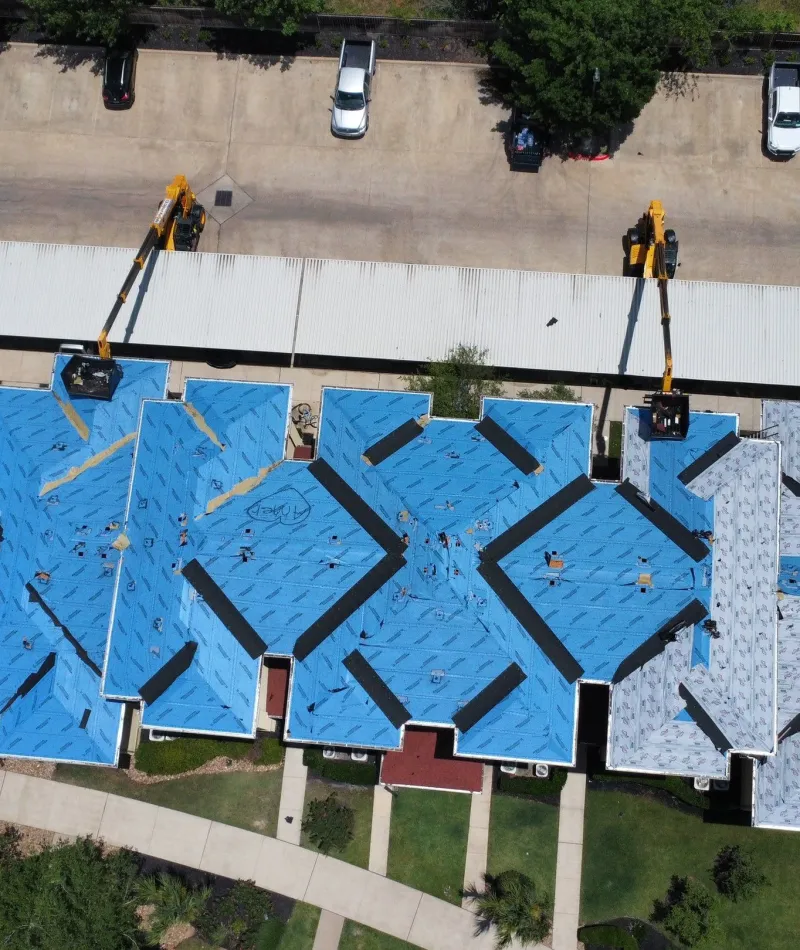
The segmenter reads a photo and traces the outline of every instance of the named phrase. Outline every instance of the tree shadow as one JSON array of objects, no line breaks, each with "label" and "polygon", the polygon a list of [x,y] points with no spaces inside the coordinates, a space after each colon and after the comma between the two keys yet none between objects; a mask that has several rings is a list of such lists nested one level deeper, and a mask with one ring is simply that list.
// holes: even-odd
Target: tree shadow
[{"label": "tree shadow", "polygon": [[98,75],[102,74],[105,57],[105,50],[99,47],[81,47],[62,44],[49,44],[39,48],[36,53],[36,58],[50,58],[59,66],[61,73],[74,70],[86,64],[90,64],[92,75]]},{"label": "tree shadow", "polygon": [[670,99],[688,98],[690,101],[694,101],[698,87],[698,75],[682,69],[676,69],[662,75],[658,90],[662,92]]},{"label": "tree shadow", "polygon": [[259,69],[266,70],[279,66],[281,72],[287,72],[292,66],[299,51],[314,45],[314,37],[307,34],[295,34],[291,36],[285,36],[275,31],[235,30],[212,30],[208,45],[217,55],[218,59],[233,60],[243,60]]},{"label": "tree shadow", "polygon": [[479,102],[483,105],[500,105],[511,108],[511,87],[508,75],[497,70],[486,69],[481,71],[478,81],[478,94]]}]

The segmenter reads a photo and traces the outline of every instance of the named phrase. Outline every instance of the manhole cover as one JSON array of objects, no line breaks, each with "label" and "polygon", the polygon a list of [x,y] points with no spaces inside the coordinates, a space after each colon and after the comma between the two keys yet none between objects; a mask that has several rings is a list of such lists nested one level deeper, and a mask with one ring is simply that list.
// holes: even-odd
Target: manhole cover
[{"label": "manhole cover", "polygon": [[217,190],[216,193],[214,203],[215,207],[231,207],[232,203],[233,193],[231,190]]}]

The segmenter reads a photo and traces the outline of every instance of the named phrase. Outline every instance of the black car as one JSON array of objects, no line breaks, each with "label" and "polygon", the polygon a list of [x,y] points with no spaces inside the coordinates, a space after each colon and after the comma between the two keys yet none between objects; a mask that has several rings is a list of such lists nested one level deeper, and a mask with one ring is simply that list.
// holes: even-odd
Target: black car
[{"label": "black car", "polygon": [[126,109],[132,106],[135,96],[135,78],[137,54],[135,50],[108,50],[106,57],[103,74],[103,89],[102,94],[105,107],[109,109]]},{"label": "black car", "polygon": [[506,140],[506,151],[511,169],[538,172],[543,160],[545,148],[544,138],[540,131],[533,129],[530,116],[515,108],[512,113]]}]

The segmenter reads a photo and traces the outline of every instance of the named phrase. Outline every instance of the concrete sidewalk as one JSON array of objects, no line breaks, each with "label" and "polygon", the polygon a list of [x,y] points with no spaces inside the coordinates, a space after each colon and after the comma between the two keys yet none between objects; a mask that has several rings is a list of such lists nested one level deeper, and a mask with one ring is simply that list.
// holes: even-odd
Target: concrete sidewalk
[{"label": "concrete sidewalk", "polygon": [[555,898],[552,950],[576,950],[580,911],[582,859],[586,786],[586,774],[581,771],[569,772],[560,799]]},{"label": "concrete sidewalk", "polygon": [[299,747],[287,747],[285,753],[278,821],[277,838],[295,845],[300,845],[307,776],[307,768],[303,763],[303,749]]},{"label": "concrete sidewalk", "polygon": [[[464,879],[464,890],[474,887],[480,889],[483,885],[483,878],[487,869],[490,815],[494,773],[494,767],[484,763],[482,789],[481,793],[472,795]],[[469,900],[463,897],[462,906],[469,907]]]},{"label": "concrete sidewalk", "polygon": [[321,913],[316,933],[312,950],[338,950],[342,932],[345,921],[342,917],[325,910]]},{"label": "concrete sidewalk", "polygon": [[387,872],[393,796],[384,786],[376,785],[374,789],[373,807],[369,856],[369,871],[386,877]]},{"label": "concrete sidewalk", "polygon": [[280,840],[139,801],[53,781],[0,771],[0,821],[26,825],[67,835],[90,835],[168,861],[226,877],[253,880],[258,886],[315,905],[329,912],[407,941],[426,950],[494,950],[494,937],[491,932],[476,936],[474,915],[456,906],[366,870]]}]

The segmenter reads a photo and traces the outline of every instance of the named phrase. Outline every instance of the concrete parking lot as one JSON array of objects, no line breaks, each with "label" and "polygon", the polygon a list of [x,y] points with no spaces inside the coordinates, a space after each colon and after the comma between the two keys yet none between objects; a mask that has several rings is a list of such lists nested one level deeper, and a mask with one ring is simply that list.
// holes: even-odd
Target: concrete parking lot
[{"label": "concrete parking lot", "polygon": [[243,189],[247,206],[221,226],[210,220],[202,245],[205,250],[620,274],[623,236],[652,198],[660,197],[681,240],[683,278],[800,284],[800,261],[795,248],[800,162],[774,163],[761,153],[761,80],[750,77],[699,77],[676,94],[661,93],[646,109],[612,161],[596,163],[547,160],[538,176],[509,172],[499,128],[508,116],[502,106],[482,103],[484,69],[455,65],[380,62],[375,83],[370,131],[362,142],[338,142],[329,133],[329,111],[336,66],[332,60],[299,59],[285,67],[241,58],[145,51],[140,54],[135,106],[128,112],[106,112],[100,98],[101,80],[88,61],[66,70],[31,46],[13,44],[0,55],[0,239],[138,246],[167,181],[182,171],[200,192],[227,174]]}]

